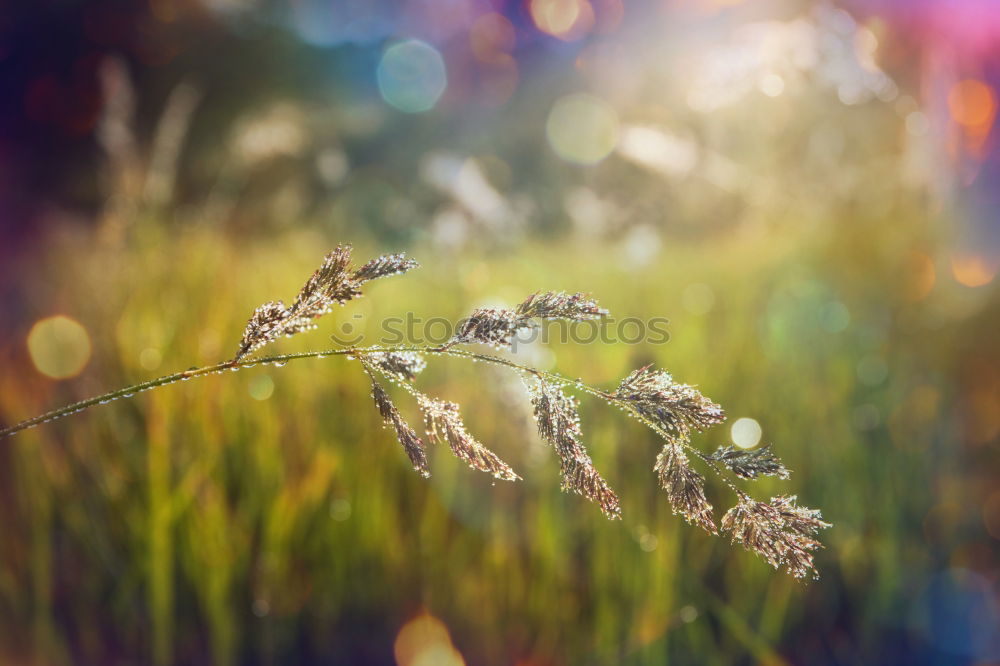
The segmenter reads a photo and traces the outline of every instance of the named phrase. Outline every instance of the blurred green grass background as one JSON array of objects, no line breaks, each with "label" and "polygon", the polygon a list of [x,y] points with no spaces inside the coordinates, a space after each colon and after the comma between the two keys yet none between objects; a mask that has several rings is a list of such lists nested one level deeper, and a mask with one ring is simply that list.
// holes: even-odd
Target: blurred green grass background
[{"label": "blurred green grass background", "polygon": [[[495,368],[436,358],[418,382],[425,391],[462,403],[473,432],[513,464],[525,481],[498,485],[435,450],[429,482],[414,474],[390,432],[381,428],[359,366],[341,358],[305,360],[180,383],[25,432],[4,444],[4,557],[0,594],[7,617],[0,640],[14,655],[34,652],[46,663],[111,663],[121,654],[162,663],[389,662],[398,629],[420,612],[442,620],[467,663],[662,663],[667,657],[711,663],[796,660],[813,653],[898,654],[892,632],[910,633],[913,585],[945,563],[973,566],[991,545],[977,517],[961,508],[978,494],[971,457],[954,438],[964,400],[954,378],[973,350],[993,351],[982,321],[958,321],[927,331],[927,303],[907,300],[916,278],[905,253],[862,264],[852,253],[852,227],[819,243],[806,236],[716,241],[700,249],[666,248],[656,264],[634,271],[597,244],[537,242],[505,255],[412,249],[422,269],[369,287],[366,298],[328,316],[318,330],[277,344],[276,352],[325,348],[329,331],[359,310],[370,337],[381,318],[405,312],[458,319],[480,302],[518,298],[537,289],[587,289],[617,316],[669,316],[671,339],[667,345],[556,344],[554,370],[606,387],[651,360],[721,403],[731,418],[754,417],[793,473],[791,480],[753,483],[755,495],[794,493],[833,522],[817,561],[823,580],[804,585],[673,517],[651,469],[658,447],[653,435],[608,406],[583,399],[583,427],[595,461],[621,495],[625,521],[608,523],[587,501],[558,491],[556,460],[539,443],[517,381]],[[133,249],[111,253],[78,237],[57,238],[30,260],[68,279],[31,282],[36,301],[74,317],[88,331],[94,348],[88,371],[62,384],[41,379],[20,345],[6,347],[2,405],[8,422],[108,388],[230,357],[251,309],[265,298],[290,298],[333,240],[313,232],[290,232],[264,242],[235,242],[210,229],[170,233],[153,224],[136,229]],[[706,450],[729,441],[728,423],[696,439]],[[733,504],[728,490],[710,480],[711,498],[720,509]],[[713,303],[690,299],[683,296],[691,284],[706,285]],[[383,249],[363,244],[354,250],[359,259]],[[526,353],[547,365],[551,359],[532,345]],[[419,417],[402,394],[399,402],[414,423]]]}]

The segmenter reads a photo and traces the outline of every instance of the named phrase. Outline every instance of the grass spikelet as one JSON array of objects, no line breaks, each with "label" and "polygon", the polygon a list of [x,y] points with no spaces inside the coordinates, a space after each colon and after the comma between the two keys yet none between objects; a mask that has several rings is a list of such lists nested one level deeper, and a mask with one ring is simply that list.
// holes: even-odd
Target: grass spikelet
[{"label": "grass spikelet", "polygon": [[399,441],[416,471],[426,478],[430,476],[425,447],[423,442],[412,428],[408,425],[391,399],[388,394],[375,378],[373,369],[366,365],[366,369],[372,381],[372,397],[384,423],[393,427]]},{"label": "grass spikelet", "polygon": [[670,374],[661,370],[651,370],[648,365],[633,372],[622,381],[614,393],[614,398],[630,404],[638,413],[669,432],[686,439],[692,430],[700,431],[724,421],[725,414],[721,407],[704,396],[697,389],[690,385],[674,383]]},{"label": "grass spikelet", "polygon": [[575,400],[564,394],[559,385],[538,378],[527,386],[540,436],[554,448],[561,461],[562,489],[573,491],[598,504],[608,518],[620,518],[620,505],[618,497],[597,471],[582,442],[582,430]]},{"label": "grass spikelet", "polygon": [[426,361],[423,355],[415,352],[373,352],[367,354],[366,358],[375,363],[382,373],[400,380],[413,381],[419,373],[426,369]]},{"label": "grass spikelet", "polygon": [[599,307],[596,301],[582,293],[568,294],[564,292],[550,292],[533,294],[517,306],[516,313],[521,318],[561,319],[573,321],[588,321],[608,315],[608,310]]},{"label": "grass spikelet", "polygon": [[489,474],[498,479],[513,481],[521,479],[511,467],[467,432],[459,412],[459,407],[456,403],[430,398],[420,393],[418,403],[424,415],[427,435],[431,442],[448,445],[456,457],[465,462],[472,468]]},{"label": "grass spikelet", "polygon": [[783,479],[789,478],[790,472],[774,454],[769,444],[759,448],[746,450],[729,445],[719,448],[706,458],[722,463],[738,477],[744,479],[754,479],[760,476],[773,476]]},{"label": "grass spikelet", "polygon": [[419,264],[414,260],[406,258],[404,252],[395,254],[384,255],[371,260],[354,272],[351,279],[356,286],[360,286],[366,282],[388,276],[402,274],[413,268],[417,268]]},{"label": "grass spikelet", "polygon": [[509,347],[514,337],[519,331],[534,328],[536,319],[561,319],[580,322],[592,320],[607,315],[608,311],[598,306],[596,301],[581,293],[570,294],[552,291],[532,294],[514,309],[506,308],[478,308],[466,319],[462,321],[450,344],[467,343],[482,343],[498,348]]},{"label": "grass spikelet", "polygon": [[717,533],[712,506],[706,498],[704,488],[705,478],[692,468],[679,443],[675,442],[668,442],[659,454],[654,468],[658,475],[661,487],[666,491],[674,514],[680,514],[691,524],[701,527],[711,534]]},{"label": "grass spikelet", "polygon": [[289,336],[315,328],[315,320],[328,313],[334,303],[342,304],[361,295],[360,286],[371,280],[404,272],[419,265],[414,261],[408,260],[401,254],[385,255],[372,260],[356,271],[351,272],[351,245],[342,245],[327,254],[321,266],[309,278],[290,307],[285,307],[281,301],[269,302],[257,308],[247,324],[234,361],[239,361],[249,354],[283,336]]},{"label": "grass spikelet", "polygon": [[755,500],[746,494],[742,494],[737,505],[727,512],[721,522],[722,531],[729,534],[733,542],[742,544],[746,549],[755,552],[776,568],[783,566],[796,578],[803,578],[811,574],[813,578],[819,578],[815,572],[813,552],[822,545],[814,538],[818,530],[830,527],[829,523],[822,521],[820,511],[796,506],[796,496],[780,496],[771,498],[770,503]]},{"label": "grass spikelet", "polygon": [[509,346],[517,331],[525,327],[525,323],[521,321],[513,310],[504,308],[478,308],[465,320],[461,323],[452,340],[452,344],[475,342],[492,346],[498,348]]}]

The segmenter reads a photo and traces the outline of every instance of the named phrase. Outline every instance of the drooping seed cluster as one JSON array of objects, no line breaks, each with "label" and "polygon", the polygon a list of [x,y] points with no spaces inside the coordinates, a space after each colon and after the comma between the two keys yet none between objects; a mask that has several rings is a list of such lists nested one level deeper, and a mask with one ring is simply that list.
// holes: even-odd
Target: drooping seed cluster
[{"label": "drooping seed cluster", "polygon": [[722,531],[729,534],[733,542],[742,544],[746,549],[757,553],[776,568],[783,566],[796,578],[803,578],[812,573],[813,578],[818,578],[815,572],[813,551],[822,546],[814,537],[819,529],[831,527],[829,523],[822,521],[820,511],[796,506],[796,496],[784,496],[772,497],[769,503],[758,501],[742,492],[738,504],[726,513],[721,522]]},{"label": "drooping seed cluster", "polygon": [[471,468],[488,473],[498,479],[513,481],[521,479],[510,466],[468,433],[459,413],[459,407],[456,403],[430,398],[420,393],[418,397],[418,404],[424,415],[427,435],[430,441],[440,444],[447,444],[457,458],[467,463]]},{"label": "drooping seed cluster", "polygon": [[789,478],[790,472],[774,454],[770,444],[754,449],[740,449],[731,445],[720,447],[714,452],[706,457],[723,464],[737,476],[743,479],[752,479],[762,476],[773,476],[783,479]]},{"label": "drooping seed cluster", "polygon": [[647,365],[633,372],[622,381],[611,397],[652,425],[666,440],[654,467],[661,486],[666,492],[674,513],[682,516],[690,523],[701,527],[712,534],[716,532],[712,505],[707,499],[704,488],[705,478],[692,468],[684,450],[689,443],[692,430],[700,431],[724,420],[724,413],[720,407],[691,386],[674,382],[670,374]]},{"label": "drooping seed cluster", "polygon": [[606,310],[599,307],[595,301],[582,293],[568,294],[564,292],[547,292],[532,294],[514,309],[506,308],[478,308],[466,319],[461,322],[450,344],[479,342],[498,348],[509,347],[517,332],[535,327],[534,319],[560,319],[579,322],[592,320],[608,314]]},{"label": "drooping seed cluster", "polygon": [[425,477],[429,475],[424,443],[404,420],[384,390],[375,379],[375,374],[380,374],[405,389],[415,398],[424,417],[428,439],[436,444],[447,444],[455,456],[474,469],[488,473],[498,479],[512,481],[521,479],[510,466],[472,436],[466,429],[457,404],[432,398],[422,393],[408,383],[421,368],[423,360],[419,355],[396,352],[365,352],[359,355],[362,363],[373,384],[373,397],[384,421],[394,427],[398,439],[417,470]]},{"label": "drooping seed cluster", "polygon": [[384,255],[370,261],[355,271],[351,271],[351,246],[339,246],[325,257],[322,265],[308,280],[291,306],[287,306],[281,301],[267,302],[257,308],[248,322],[234,360],[239,361],[249,354],[283,336],[289,336],[315,328],[314,320],[329,312],[334,303],[342,304],[361,295],[360,287],[365,283],[374,279],[402,273],[418,266],[417,262],[405,258],[403,254]]},{"label": "drooping seed cluster", "polygon": [[559,457],[563,490],[571,490],[598,504],[604,513],[611,518],[620,518],[620,507],[619,498],[596,469],[582,442],[582,433],[576,402],[573,398],[565,395],[559,386],[540,378],[527,382],[527,388],[533,407],[539,435],[554,448]]},{"label": "drooping seed cluster", "polygon": [[687,522],[701,527],[712,534],[716,533],[712,504],[707,499],[704,488],[705,478],[692,468],[679,442],[668,442],[658,455],[654,469],[657,473],[660,485],[666,492],[674,514],[683,516]]},{"label": "drooping seed cluster", "polygon": [[423,442],[413,429],[406,422],[382,386],[378,383],[370,366],[366,366],[372,382],[372,397],[384,423],[393,427],[399,441],[416,471],[425,478],[430,476],[427,460],[426,450]]}]

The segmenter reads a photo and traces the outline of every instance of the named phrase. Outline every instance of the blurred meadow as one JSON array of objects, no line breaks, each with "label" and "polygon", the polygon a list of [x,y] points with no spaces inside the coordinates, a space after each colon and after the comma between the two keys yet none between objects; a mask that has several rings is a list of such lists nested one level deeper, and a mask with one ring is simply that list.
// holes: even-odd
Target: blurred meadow
[{"label": "blurred meadow", "polygon": [[[993,0],[764,0],[530,0],[520,1],[151,0],[147,3],[65,0],[0,8],[0,426],[121,386],[233,357],[248,316],[262,301],[290,298],[333,246],[352,242],[357,260],[404,249],[422,268],[367,286],[365,296],[319,321],[319,329],[273,345],[280,353],[332,348],[331,334],[362,334],[373,345],[387,316],[459,319],[480,305],[515,304],[535,290],[588,291],[618,319],[668,317],[669,343],[529,343],[515,357],[606,389],[650,361],[724,406],[729,420],[693,439],[699,448],[772,443],[793,476],[747,484],[759,499],[788,492],[832,522],[816,560],[821,579],[804,583],[675,516],[651,469],[660,445],[655,434],[602,402],[581,395],[582,428],[593,459],[621,497],[623,521],[607,521],[595,505],[559,489],[559,461],[539,439],[520,380],[502,368],[432,357],[417,386],[461,405],[471,430],[525,478],[508,484],[470,470],[439,448],[431,451],[431,479],[418,476],[371,404],[370,386],[358,364],[340,356],[253,367],[167,386],[0,439],[0,662],[7,664],[519,664],[984,664],[1000,662],[1000,164],[995,128],[1000,72],[1000,12]],[[735,498],[710,475],[707,494],[722,514]],[[409,398],[396,388],[399,406],[414,426],[421,421]]]}]

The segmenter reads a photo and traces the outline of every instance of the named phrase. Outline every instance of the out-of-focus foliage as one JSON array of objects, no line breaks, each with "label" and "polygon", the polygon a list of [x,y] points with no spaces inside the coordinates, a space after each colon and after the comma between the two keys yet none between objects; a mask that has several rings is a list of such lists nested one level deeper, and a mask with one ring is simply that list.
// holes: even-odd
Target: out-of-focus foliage
[{"label": "out-of-focus foliage", "polygon": [[[67,178],[100,205],[82,220],[64,199],[43,200],[3,252],[0,418],[6,423],[124,384],[232,357],[253,307],[272,297],[293,295],[323,254],[341,242],[355,242],[358,257],[405,249],[422,270],[367,286],[366,295],[319,321],[320,329],[273,343],[286,351],[328,347],[332,333],[377,339],[385,316],[461,319],[478,306],[511,306],[537,290],[589,291],[617,317],[669,317],[669,344],[530,344],[517,352],[527,361],[612,390],[631,371],[652,361],[724,406],[731,420],[692,440],[708,453],[726,445],[772,444],[792,477],[757,479],[760,496],[794,494],[833,523],[816,558],[822,579],[805,585],[675,517],[651,467],[661,443],[638,423],[585,398],[579,405],[588,451],[620,498],[623,521],[606,521],[594,505],[558,491],[559,461],[538,437],[520,381],[499,369],[434,358],[416,381],[423,391],[462,404],[463,424],[525,479],[497,485],[436,446],[429,480],[418,477],[371,405],[370,384],[357,365],[339,357],[252,368],[166,387],[0,441],[0,660],[63,663],[665,663],[967,663],[1000,659],[997,577],[1000,548],[1000,370],[996,219],[989,204],[997,190],[995,54],[979,38],[944,48],[923,19],[944,3],[921,0],[902,19],[898,3],[785,3],[693,2],[631,7],[611,0],[534,0],[502,11],[469,1],[449,13],[425,3],[229,3],[151,3],[149,12],[177,35],[192,21],[240,40],[249,60],[272,62],[274,70],[238,71],[239,91],[222,84],[225,67],[197,49],[171,62],[172,85],[128,60],[100,60],[101,104],[92,126],[97,169]],[[941,31],[993,25],[972,1]],[[722,510],[736,499],[709,477],[708,500]],[[411,424],[420,423],[417,408],[398,390],[392,397]]]}]

